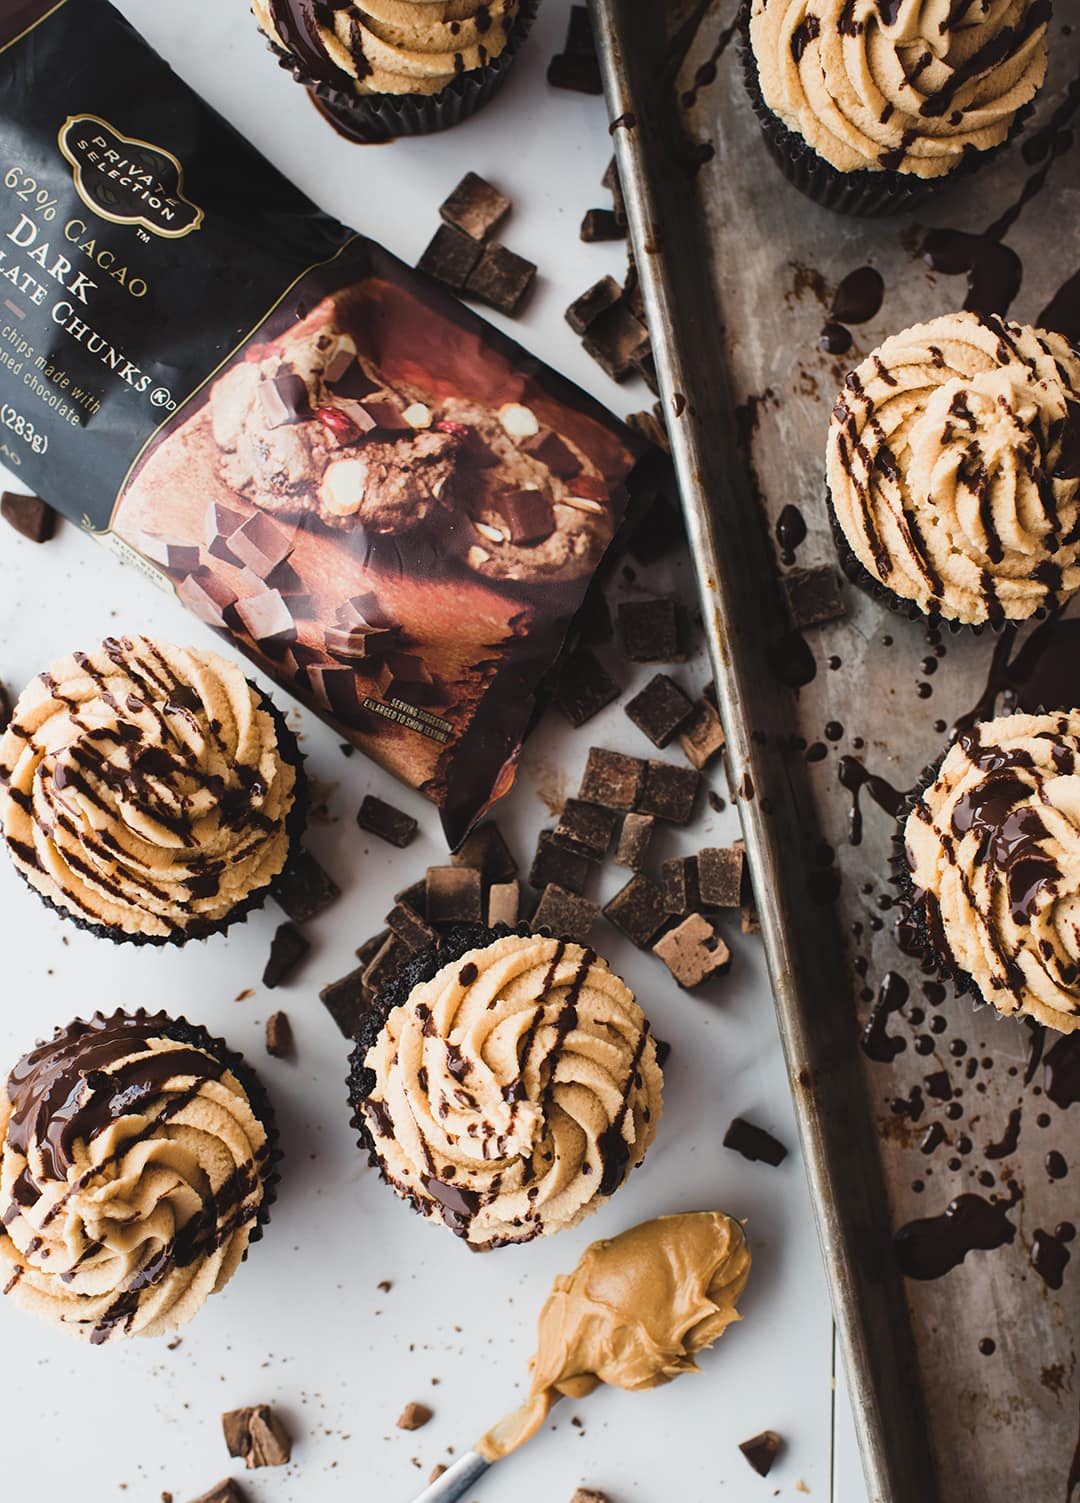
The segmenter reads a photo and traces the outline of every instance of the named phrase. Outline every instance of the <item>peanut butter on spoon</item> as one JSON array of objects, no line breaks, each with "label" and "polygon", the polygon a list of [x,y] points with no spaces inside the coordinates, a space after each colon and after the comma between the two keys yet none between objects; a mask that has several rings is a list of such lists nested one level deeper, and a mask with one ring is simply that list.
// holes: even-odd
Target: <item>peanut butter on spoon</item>
[{"label": "peanut butter on spoon", "polygon": [[632,1391],[650,1390],[696,1368],[695,1355],[712,1345],[739,1316],[735,1306],[748,1278],[751,1257],[741,1225],[721,1212],[697,1212],[657,1218],[589,1246],[572,1274],[559,1276],[540,1314],[538,1350],[530,1365],[533,1380],[525,1404],[488,1431],[472,1448],[489,1463],[509,1455],[537,1432],[560,1397],[584,1398],[602,1383]]}]

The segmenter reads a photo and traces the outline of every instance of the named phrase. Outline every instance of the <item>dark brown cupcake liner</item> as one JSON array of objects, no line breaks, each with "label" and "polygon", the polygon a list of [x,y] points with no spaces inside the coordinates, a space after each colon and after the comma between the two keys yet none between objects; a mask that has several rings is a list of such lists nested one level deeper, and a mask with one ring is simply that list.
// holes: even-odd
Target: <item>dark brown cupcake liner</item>
[{"label": "dark brown cupcake liner", "polygon": [[909,211],[939,193],[942,189],[970,176],[1011,143],[1033,111],[1031,103],[1019,111],[1005,140],[986,151],[966,151],[954,169],[942,176],[928,179],[891,170],[842,172],[819,155],[802,137],[787,128],[767,104],[761,91],[758,67],[750,39],[750,0],[744,0],[739,16],[740,42],[739,48],[744,82],[770,154],[789,182],[811,200],[835,212],[858,217],[882,217]]},{"label": "dark brown cupcake liner", "polygon": [[344,136],[361,144],[386,142],[401,136],[436,133],[461,122],[490,100],[499,89],[535,17],[538,0],[523,0],[502,52],[482,67],[465,72],[436,94],[364,94],[309,76],[292,55],[269,43],[280,63],[307,89],[320,112]]},{"label": "dark brown cupcake liner", "polygon": [[180,947],[195,940],[203,941],[246,919],[249,913],[260,908],[285,885],[288,873],[301,852],[301,842],[307,822],[308,784],[304,766],[304,757],[283,713],[260,687],[248,679],[250,686],[258,696],[259,708],[265,710],[273,719],[278,747],[284,761],[294,768],[295,776],[293,804],[284,824],[289,847],[285,865],[272,881],[240,901],[222,919],[181,932],[165,935],[133,934],[116,927],[94,922],[63,906],[37,890],[19,866],[14,867],[18,874],[43,905],[85,932],[119,945]]}]

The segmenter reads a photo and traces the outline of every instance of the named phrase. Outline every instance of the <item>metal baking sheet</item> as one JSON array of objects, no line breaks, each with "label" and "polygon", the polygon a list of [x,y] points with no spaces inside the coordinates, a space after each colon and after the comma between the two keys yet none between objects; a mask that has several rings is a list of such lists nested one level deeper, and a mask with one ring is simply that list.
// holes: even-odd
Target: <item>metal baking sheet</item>
[{"label": "metal baking sheet", "polygon": [[[860,781],[871,772],[882,804],[913,784],[961,716],[984,698],[991,667],[1016,649],[1009,636],[929,633],[847,588],[847,618],[787,639],[779,577],[785,567],[835,562],[824,503],[824,447],[830,409],[843,376],[891,332],[964,305],[965,278],[932,273],[919,254],[928,225],[982,231],[1005,215],[1005,243],[1020,255],[1024,277],[1010,315],[1032,323],[1080,262],[1080,179],[1067,116],[1077,100],[1080,37],[1058,19],[1051,27],[1051,75],[1021,141],[914,217],[862,222],[817,208],[788,185],[769,159],[743,86],[733,0],[646,6],[627,0],[592,0],[619,163],[698,574],[728,744],[730,777],[743,819],[789,1071],[871,1498],[887,1503],[996,1503],[1015,1497],[1070,1503],[1080,1470],[1074,1366],[1079,1326],[1077,1252],[1054,1290],[1032,1262],[1033,1239],[1077,1211],[1076,1174],[1053,1182],[1044,1164],[1050,1149],[1068,1157],[1076,1123],[1046,1095],[1036,1032],[939,990],[898,947],[889,864],[895,822]],[[893,1234],[909,1222],[939,1216],[960,1192],[998,1203],[1005,1240],[932,1281],[901,1277]],[[833,288],[849,271],[871,264],[885,277],[884,304],[841,359],[818,346]],[[785,558],[776,534],[782,511],[794,506],[808,534]]]}]

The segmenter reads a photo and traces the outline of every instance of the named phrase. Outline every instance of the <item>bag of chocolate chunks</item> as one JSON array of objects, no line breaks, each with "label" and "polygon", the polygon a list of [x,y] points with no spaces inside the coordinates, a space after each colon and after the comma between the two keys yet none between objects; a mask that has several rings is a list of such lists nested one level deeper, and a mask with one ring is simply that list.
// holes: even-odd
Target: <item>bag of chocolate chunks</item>
[{"label": "bag of chocolate chunks", "polygon": [[393,255],[322,213],[180,80],[105,0],[7,0],[0,24],[0,463],[116,552],[174,588],[180,599],[362,750],[439,805],[451,846],[510,784],[537,694],[641,475],[642,442],[595,402]]}]

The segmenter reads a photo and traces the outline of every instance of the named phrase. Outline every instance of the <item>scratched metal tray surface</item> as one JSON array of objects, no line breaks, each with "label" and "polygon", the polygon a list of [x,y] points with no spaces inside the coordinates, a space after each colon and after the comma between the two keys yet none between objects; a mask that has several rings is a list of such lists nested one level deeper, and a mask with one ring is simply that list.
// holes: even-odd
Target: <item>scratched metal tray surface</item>
[{"label": "scratched metal tray surface", "polygon": [[[967,278],[931,269],[924,255],[929,231],[959,230],[982,239],[937,235],[938,249],[974,251],[987,312],[1020,273],[1009,315],[1026,322],[1080,320],[1080,147],[1073,147],[1080,43],[1060,2],[1051,29],[1051,74],[1023,136],[990,165],[907,217],[863,222],[820,209],[787,185],[769,158],[742,82],[735,0],[592,0],[615,139],[728,735],[729,776],[740,808],[762,918],[777,1007],[871,1498],[888,1503],[1071,1503],[1080,1486],[1076,1354],[1080,1325],[1080,1244],[1069,1244],[1069,1222],[1080,1221],[1080,1156],[1076,1143],[1080,1034],[1066,1043],[955,996],[906,955],[889,867],[898,801],[964,718],[1039,695],[1080,700],[1080,633],[1059,621],[1019,633],[949,634],[901,619],[849,587],[846,618],[795,635],[785,619],[780,578],[786,569],[836,563],[824,502],[824,446],[830,410],[844,375],[890,333],[965,304]],[[838,283],[868,265],[885,279],[880,311],[849,330],[852,348],[838,357],[821,337]]]}]

